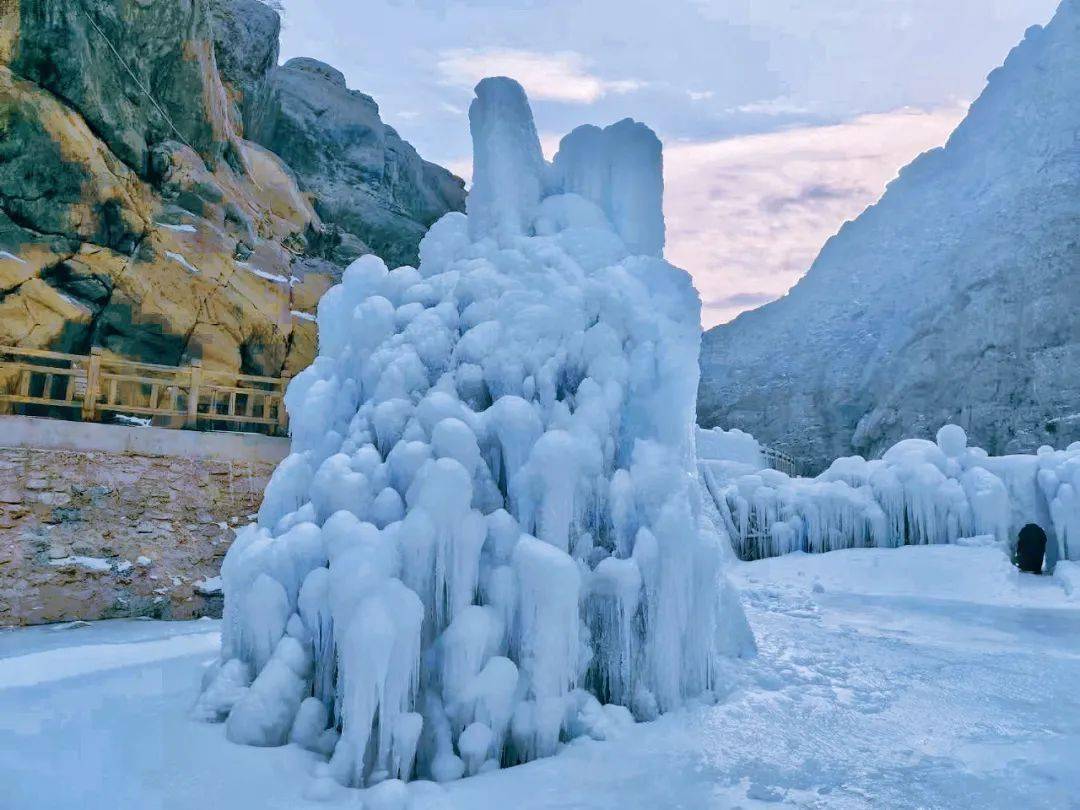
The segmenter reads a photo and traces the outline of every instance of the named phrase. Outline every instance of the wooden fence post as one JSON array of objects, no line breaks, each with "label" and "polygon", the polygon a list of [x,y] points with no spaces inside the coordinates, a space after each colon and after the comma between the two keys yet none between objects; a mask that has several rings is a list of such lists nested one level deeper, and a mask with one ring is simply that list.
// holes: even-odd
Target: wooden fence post
[{"label": "wooden fence post", "polygon": [[285,407],[284,396],[286,390],[291,379],[291,375],[283,372],[280,379],[281,398],[279,402],[278,413],[278,429],[281,435],[288,436],[288,415]]},{"label": "wooden fence post", "polygon": [[101,361],[103,352],[99,346],[91,348],[86,374],[86,388],[83,399],[81,421],[90,422],[96,419],[96,408],[99,391]]},{"label": "wooden fence post", "polygon": [[202,360],[193,360],[191,364],[190,373],[190,385],[189,389],[186,427],[190,429],[197,429],[199,395],[202,377]]}]

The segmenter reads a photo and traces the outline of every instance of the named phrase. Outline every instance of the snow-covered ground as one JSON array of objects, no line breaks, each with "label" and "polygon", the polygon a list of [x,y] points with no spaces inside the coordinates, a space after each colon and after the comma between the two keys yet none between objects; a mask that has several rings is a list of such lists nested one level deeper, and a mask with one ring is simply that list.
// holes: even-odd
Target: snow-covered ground
[{"label": "snow-covered ground", "polygon": [[[692,707],[628,729],[617,740],[573,744],[555,757],[436,788],[413,787],[413,808],[747,808],[773,804],[798,807],[1076,807],[1080,796],[1080,601],[1070,601],[1056,578],[1019,575],[994,547],[933,546],[798,554],[738,565],[734,570],[761,651],[755,660],[728,663],[735,686],[717,705]],[[6,809],[249,808],[357,807],[365,794],[344,790],[334,803],[309,803],[302,797],[315,756],[292,747],[264,750],[227,743],[222,727],[188,720],[204,666],[218,654],[218,623],[205,620],[187,623],[116,621],[71,628],[47,627],[0,631],[0,805]]]}]

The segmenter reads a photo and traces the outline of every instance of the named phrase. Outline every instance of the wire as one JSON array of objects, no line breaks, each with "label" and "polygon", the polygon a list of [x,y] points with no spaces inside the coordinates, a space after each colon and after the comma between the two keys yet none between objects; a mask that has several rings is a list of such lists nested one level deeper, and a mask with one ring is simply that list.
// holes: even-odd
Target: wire
[{"label": "wire", "polygon": [[175,134],[189,148],[195,149],[180,132],[164,109],[154,98],[147,87],[142,83],[115,47],[109,38],[84,8],[83,13],[91,25],[103,38],[112,52],[143,94],[147,97]]}]

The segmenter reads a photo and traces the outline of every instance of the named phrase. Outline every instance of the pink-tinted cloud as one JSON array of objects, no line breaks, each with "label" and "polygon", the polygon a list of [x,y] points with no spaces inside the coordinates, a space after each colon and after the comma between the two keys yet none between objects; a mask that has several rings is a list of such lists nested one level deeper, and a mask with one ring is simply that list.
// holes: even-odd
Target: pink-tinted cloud
[{"label": "pink-tinted cloud", "polygon": [[705,143],[665,144],[665,205],[668,230],[667,258],[691,273],[704,301],[703,320],[708,328],[784,294],[806,271],[826,240],[842,226],[879,198],[887,183],[919,153],[942,144],[964,115],[965,107],[957,106],[929,111],[905,110],[863,116],[839,125],[803,128]]}]

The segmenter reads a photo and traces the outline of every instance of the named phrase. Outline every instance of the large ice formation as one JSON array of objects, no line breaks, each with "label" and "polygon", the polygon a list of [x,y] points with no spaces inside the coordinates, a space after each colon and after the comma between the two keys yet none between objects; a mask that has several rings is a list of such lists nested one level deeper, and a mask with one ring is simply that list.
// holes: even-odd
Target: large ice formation
[{"label": "large ice formation", "polygon": [[476,163],[467,216],[451,213],[434,225],[420,246],[420,265],[389,270],[371,255],[356,261],[318,305],[319,357],[287,389],[294,444],[268,485],[257,523],[240,531],[223,564],[225,608],[221,663],[209,676],[197,713],[225,721],[229,739],[255,745],[300,744],[329,756],[329,773],[341,784],[357,786],[418,776],[442,781],[551,754],[561,742],[578,735],[600,736],[631,717],[648,719],[714,687],[719,655],[746,652],[754,645],[740,607],[722,575],[726,541],[704,512],[695,470],[694,410],[700,338],[699,300],[687,274],[664,262],[660,144],[648,129],[629,120],[604,130],[584,128],[568,136],[553,166],[544,161],[524,91],[508,78],[480,82],[470,112]]},{"label": "large ice formation", "polygon": [[1047,563],[1051,569],[1058,559],[1080,561],[1080,441],[1058,451],[1046,445],[1035,454],[990,456],[981,448],[970,446],[963,428],[949,423],[938,431],[935,442],[908,438],[894,445],[879,459],[869,461],[859,456],[839,458],[817,478],[792,477],[765,467],[759,444],[741,431],[699,430],[699,468],[706,497],[715,505],[740,556],[750,560],[797,551],[816,552],[857,547],[890,547],[908,544],[949,543],[979,535],[989,535],[1004,545],[1013,545],[1019,529],[1029,522],[1042,526],[1048,533]]}]

